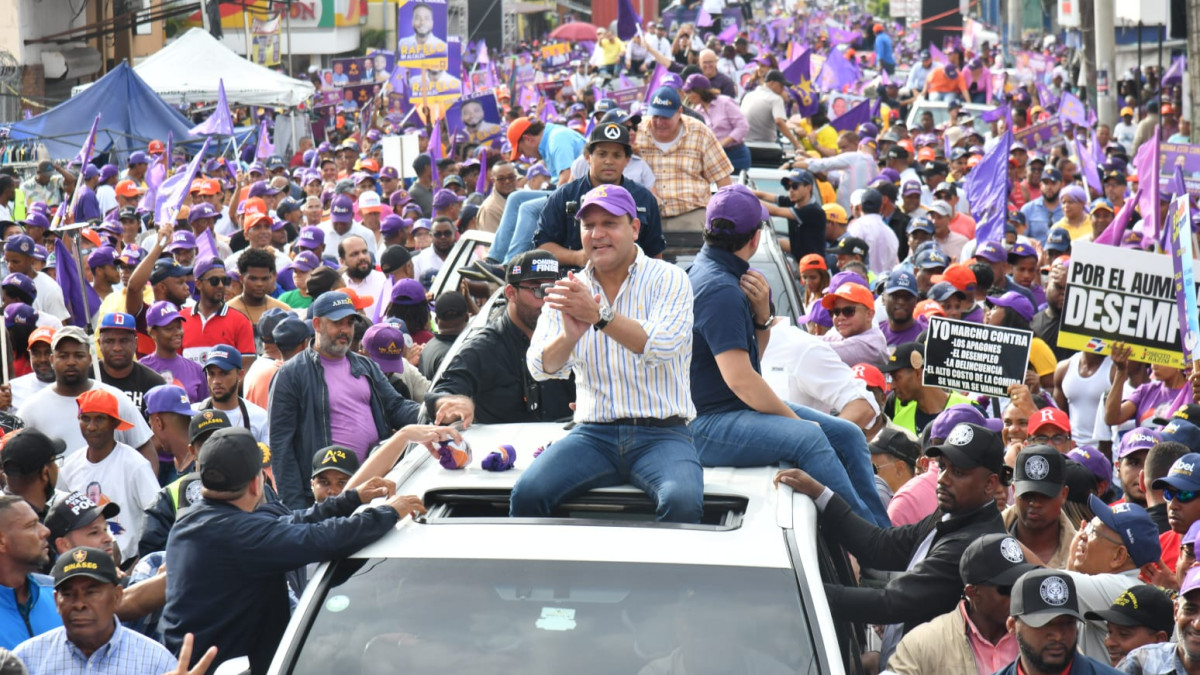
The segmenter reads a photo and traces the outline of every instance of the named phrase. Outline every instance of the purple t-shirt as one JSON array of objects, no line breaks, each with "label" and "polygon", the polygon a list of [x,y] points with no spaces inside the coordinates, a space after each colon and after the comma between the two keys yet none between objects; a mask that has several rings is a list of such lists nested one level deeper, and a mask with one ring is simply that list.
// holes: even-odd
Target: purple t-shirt
[{"label": "purple t-shirt", "polygon": [[331,359],[322,356],[321,360],[329,393],[331,437],[333,443],[352,449],[361,461],[365,461],[368,450],[378,442],[378,438],[370,407],[370,386],[365,378],[356,378],[351,375],[349,358]]},{"label": "purple t-shirt", "polygon": [[1169,407],[1179,393],[1180,389],[1168,389],[1163,382],[1155,380],[1138,386],[1127,400],[1136,404],[1136,421],[1140,427],[1145,419],[1157,416],[1168,417]]},{"label": "purple t-shirt", "polygon": [[203,369],[200,365],[193,361],[178,355],[172,359],[163,359],[154,354],[150,354],[140,359],[139,362],[162,376],[168,383],[177,383],[185,389],[191,402],[196,403],[208,397],[209,393]]},{"label": "purple t-shirt", "polygon": [[963,321],[981,324],[984,322],[984,317],[983,308],[977,303],[972,311],[962,316],[961,319]]},{"label": "purple t-shirt", "polygon": [[883,334],[878,327],[871,327],[864,332],[844,339],[836,329],[828,331],[822,338],[836,352],[843,362],[852,367],[861,363],[865,363],[881,368],[886,364],[888,359],[887,344]]},{"label": "purple t-shirt", "polygon": [[916,341],[919,335],[924,328],[919,322],[914,321],[910,327],[902,331],[897,332],[892,330],[888,321],[885,319],[877,324],[886,339],[887,346],[894,346],[908,342]]}]

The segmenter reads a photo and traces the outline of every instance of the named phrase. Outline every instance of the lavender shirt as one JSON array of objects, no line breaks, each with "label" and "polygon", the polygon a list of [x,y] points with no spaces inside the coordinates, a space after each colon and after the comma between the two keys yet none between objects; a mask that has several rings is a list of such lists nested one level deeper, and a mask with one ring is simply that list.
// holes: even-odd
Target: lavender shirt
[{"label": "lavender shirt", "polygon": [[1136,404],[1136,415],[1135,419],[1140,426],[1145,419],[1159,414],[1163,417],[1169,417],[1169,407],[1179,393],[1180,389],[1168,389],[1163,382],[1155,380],[1138,386],[1127,400]]},{"label": "lavender shirt", "polygon": [[190,403],[196,403],[208,397],[209,392],[203,369],[200,365],[193,361],[178,355],[172,359],[162,359],[155,354],[151,354],[140,359],[139,362],[162,376],[168,382],[176,382],[186,390]]},{"label": "lavender shirt", "polygon": [[349,358],[329,359],[321,356],[329,396],[331,440],[335,444],[342,445],[354,451],[361,462],[366,460],[368,450],[379,441],[370,407],[370,386],[365,378],[356,378],[351,375]]},{"label": "lavender shirt", "polygon": [[888,359],[887,342],[882,331],[875,325],[862,333],[846,338],[842,337],[835,328],[827,333],[821,338],[831,346],[845,364],[851,367],[861,363],[867,363],[881,368],[886,364]]},{"label": "lavender shirt", "polygon": [[727,137],[731,138],[738,144],[743,143],[749,130],[749,125],[738,104],[731,98],[721,95],[708,104],[707,110],[701,107],[694,108],[707,122],[718,140]]},{"label": "lavender shirt", "polygon": [[897,332],[892,330],[888,321],[884,320],[877,324],[885,338],[887,346],[894,346],[908,342],[916,341],[919,335],[925,328],[919,322],[914,321],[910,327],[902,331]]}]

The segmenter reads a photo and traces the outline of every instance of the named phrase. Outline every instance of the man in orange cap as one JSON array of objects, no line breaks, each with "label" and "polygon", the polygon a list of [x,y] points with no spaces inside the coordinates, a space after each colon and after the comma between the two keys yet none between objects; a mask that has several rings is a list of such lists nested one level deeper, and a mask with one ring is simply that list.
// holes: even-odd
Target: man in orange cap
[{"label": "man in orange cap", "polygon": [[559,185],[564,184],[570,180],[570,168],[575,159],[582,153],[586,139],[579,133],[564,126],[525,117],[521,117],[511,123],[508,128],[507,137],[512,148],[511,161],[515,161],[523,156],[531,159],[543,161]]},{"label": "man in orange cap", "polygon": [[158,488],[157,480],[148,462],[132,447],[116,440],[115,432],[134,429],[133,424],[121,418],[117,396],[105,389],[96,387],[77,396],[79,428],[86,442],[83,449],[69,449],[59,477],[60,488],[85,494],[95,503],[102,506],[111,502],[120,505],[120,514],[109,521],[120,552],[120,559],[125,560],[136,555],[143,522],[143,512],[154,501]]},{"label": "man in orange cap", "polygon": [[835,329],[822,336],[838,354],[841,359],[849,366],[865,363],[879,367],[887,363],[888,349],[886,337],[873,321],[875,300],[871,292],[860,284],[849,282],[841,285],[821,299],[821,304],[831,315]]}]

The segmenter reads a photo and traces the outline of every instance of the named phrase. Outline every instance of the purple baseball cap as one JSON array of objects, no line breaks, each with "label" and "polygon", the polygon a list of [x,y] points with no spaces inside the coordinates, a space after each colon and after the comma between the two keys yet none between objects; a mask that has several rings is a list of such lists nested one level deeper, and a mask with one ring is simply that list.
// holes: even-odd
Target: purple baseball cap
[{"label": "purple baseball cap", "polygon": [[824,308],[820,302],[815,302],[809,312],[797,319],[797,324],[804,324],[813,323],[828,328],[833,326],[832,318],[828,311]]},{"label": "purple baseball cap", "polygon": [[19,326],[35,326],[39,316],[37,311],[30,306],[24,303],[14,303],[4,307],[5,323],[7,327]]},{"label": "purple baseball cap", "polygon": [[1037,258],[1039,254],[1033,246],[1022,242],[1018,242],[1012,246],[1008,253],[1009,258],[1017,258],[1030,257]]},{"label": "purple baseball cap", "polygon": [[320,260],[313,252],[305,250],[296,255],[292,262],[292,268],[304,272],[310,272],[321,264]]},{"label": "purple baseball cap", "polygon": [[196,237],[191,231],[181,230],[174,233],[169,244],[165,250],[168,252],[173,252],[179,250],[197,249],[197,244]]},{"label": "purple baseball cap", "polygon": [[45,214],[40,212],[33,212],[28,214],[26,219],[21,224],[28,228],[35,227],[47,229],[51,226],[49,220]]},{"label": "purple baseball cap", "polygon": [[987,241],[979,243],[975,251],[975,257],[994,263],[999,263],[1006,262],[1008,256],[1007,252],[1002,245],[994,241]]},{"label": "purple baseball cap", "polygon": [[417,230],[422,229],[428,231],[431,229],[431,221],[426,218],[421,218],[414,221],[412,227],[412,231],[415,233]]},{"label": "purple baseball cap", "polygon": [[127,164],[129,167],[137,164],[148,164],[148,159],[145,153],[141,151],[136,151],[130,154]]},{"label": "purple baseball cap", "polygon": [[260,180],[253,183],[249,189],[248,198],[278,195],[280,191],[272,187],[265,181]]},{"label": "purple baseball cap", "polygon": [[1015,291],[1009,291],[1000,296],[988,296],[987,300],[993,305],[1012,309],[1026,321],[1031,321],[1035,313],[1035,309],[1030,301],[1023,295]]},{"label": "purple baseball cap", "polygon": [[95,165],[89,164],[82,169],[81,176],[84,180],[87,180],[99,177],[101,171]]},{"label": "purple baseball cap", "polygon": [[205,256],[196,261],[193,267],[193,273],[194,277],[197,281],[203,278],[209,272],[214,269],[226,270],[225,265],[221,259],[213,256]]},{"label": "purple baseball cap", "polygon": [[119,170],[118,167],[112,164],[107,164],[101,167],[99,176],[102,183],[106,182],[119,174]]},{"label": "purple baseball cap", "polygon": [[1122,435],[1116,459],[1120,460],[1129,455],[1142,450],[1147,450],[1162,441],[1161,436],[1158,430],[1147,427],[1138,427]]},{"label": "purple baseball cap", "polygon": [[258,173],[266,176],[267,171],[265,165],[261,162],[255,160],[248,168],[248,173]]},{"label": "purple baseball cap", "polygon": [[302,248],[314,250],[324,245],[325,234],[319,227],[313,226],[307,226],[302,228],[298,237],[296,245]]},{"label": "purple baseball cap", "polygon": [[414,279],[402,279],[393,286],[390,296],[390,300],[391,304],[402,305],[414,305],[422,303],[426,301],[426,292],[424,286],[418,281]]},{"label": "purple baseball cap", "polygon": [[412,225],[412,220],[402,218],[396,214],[392,214],[387,216],[381,221],[380,230],[382,234],[389,235],[402,231],[410,229]]},{"label": "purple baseball cap", "polygon": [[218,218],[217,210],[210,204],[206,202],[202,202],[192,206],[189,210],[188,219],[189,225],[198,220],[208,218]]},{"label": "purple baseball cap", "polygon": [[379,179],[398,179],[399,175],[398,171],[395,167],[389,166],[384,166],[379,173]]},{"label": "purple baseball cap", "polygon": [[44,246],[40,245],[35,245],[34,250],[33,257],[38,260],[43,262],[47,261],[49,257],[49,253],[48,249]]},{"label": "purple baseball cap", "polygon": [[[763,221],[769,218],[766,209],[749,188],[740,184],[731,184],[718,189],[708,202],[706,213],[705,231],[709,233],[732,234],[745,234],[754,232],[760,227]],[[733,222],[733,233],[728,232],[725,228],[715,228],[712,221],[722,219]]]},{"label": "purple baseball cap", "polygon": [[684,83],[681,77],[675,73],[666,73],[660,81],[660,87],[670,87],[674,89],[682,89]]},{"label": "purple baseball cap", "polygon": [[28,297],[28,302],[32,303],[36,299],[37,295],[36,284],[26,275],[19,273],[9,273],[0,283],[0,287],[11,288],[16,290]]},{"label": "purple baseball cap", "polygon": [[964,403],[951,406],[939,413],[932,423],[930,431],[930,439],[946,439],[958,423],[968,423],[980,425],[984,424],[985,418],[973,405]]},{"label": "purple baseball cap", "polygon": [[541,163],[536,163],[529,167],[526,173],[526,179],[528,180],[536,176],[541,176],[550,177],[550,173],[547,167]]},{"label": "purple baseball cap", "polygon": [[1083,465],[1100,481],[1112,482],[1112,465],[1097,449],[1091,446],[1080,446],[1068,451],[1067,457]]},{"label": "purple baseball cap", "polygon": [[904,183],[901,192],[902,196],[905,196],[913,194],[921,194],[922,190],[920,182],[915,180],[909,180]]},{"label": "purple baseball cap", "polygon": [[181,386],[170,384],[156,386],[147,391],[144,397],[144,405],[148,414],[173,413],[185,416],[190,419],[194,412],[190,407],[189,398],[185,390]]},{"label": "purple baseball cap", "polygon": [[823,289],[823,293],[829,293],[846,283],[855,283],[870,288],[870,284],[860,275],[854,272],[846,271],[836,273],[831,279],[829,286]]},{"label": "purple baseball cap", "polygon": [[633,218],[637,218],[636,205],[630,193],[624,188],[618,185],[601,185],[593,188],[583,195],[577,215],[580,219],[588,208],[596,206],[613,215],[627,215]]},{"label": "purple baseball cap", "polygon": [[443,209],[457,203],[465,202],[465,197],[457,195],[453,191],[446,189],[440,189],[433,195],[432,205],[435,210]]},{"label": "purple baseball cap", "polygon": [[876,180],[883,179],[890,183],[897,184],[901,182],[900,174],[894,169],[886,168],[879,172]]},{"label": "purple baseball cap", "polygon": [[176,320],[183,320],[177,306],[166,300],[154,302],[147,311],[146,320],[147,325],[153,327],[160,327],[168,325]]},{"label": "purple baseball cap", "polygon": [[353,218],[353,200],[347,195],[339,195],[333,198],[331,205],[331,221],[340,223],[351,222]]},{"label": "purple baseball cap", "polygon": [[397,327],[388,323],[379,323],[368,328],[362,339],[362,346],[370,358],[377,363],[385,373],[402,373],[405,366],[404,353],[406,345],[405,334]]},{"label": "purple baseball cap", "polygon": [[108,246],[104,246],[96,249],[88,255],[86,262],[90,269],[94,269],[115,264],[117,254],[114,248]]}]

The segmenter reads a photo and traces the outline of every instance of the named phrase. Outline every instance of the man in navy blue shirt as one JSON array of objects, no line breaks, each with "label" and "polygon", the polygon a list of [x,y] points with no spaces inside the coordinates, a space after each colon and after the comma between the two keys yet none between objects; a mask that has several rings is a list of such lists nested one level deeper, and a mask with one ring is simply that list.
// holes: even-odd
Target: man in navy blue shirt
[{"label": "man in navy blue shirt", "polygon": [[883,527],[891,524],[875,488],[869,450],[863,432],[851,422],[781,401],[761,376],[760,356],[769,341],[771,323],[769,285],[761,274],[750,269],[748,261],[759,247],[762,223],[769,217],[756,196],[742,184],[721,187],[707,205],[704,245],[688,273],[693,288],[694,304],[693,354],[691,364],[691,392],[698,415],[691,425],[700,463],[706,466],[765,466],[785,461],[822,476],[819,480],[845,499],[857,514]]},{"label": "man in navy blue shirt", "polygon": [[605,184],[615,184],[624,187],[632,196],[638,212],[637,218],[641,225],[637,242],[647,256],[658,257],[665,248],[658,202],[652,193],[643,186],[624,177],[623,172],[632,155],[632,147],[628,128],[619,123],[609,122],[597,125],[593,130],[584,151],[589,167],[588,175],[563,185],[550,195],[541,213],[533,240],[534,246],[552,252],[563,266],[583,267],[587,261],[575,212],[583,196],[595,186]]}]

